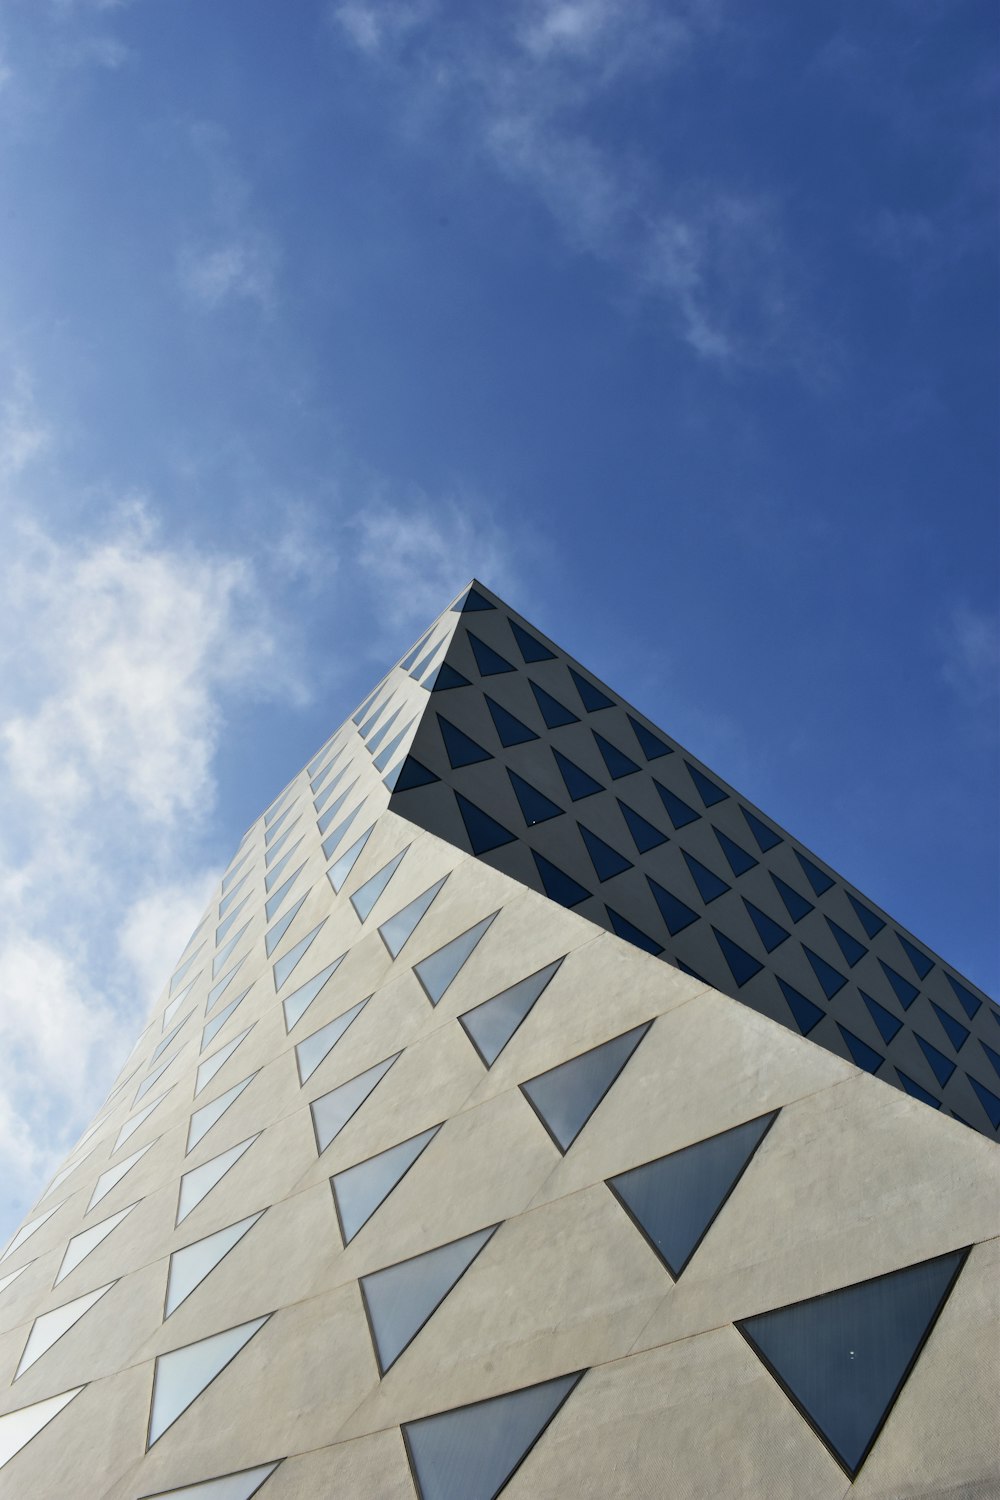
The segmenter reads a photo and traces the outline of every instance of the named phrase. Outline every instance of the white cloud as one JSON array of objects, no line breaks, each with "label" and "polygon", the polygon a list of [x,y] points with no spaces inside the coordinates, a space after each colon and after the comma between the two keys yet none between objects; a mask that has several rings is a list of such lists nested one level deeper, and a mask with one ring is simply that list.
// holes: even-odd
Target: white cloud
[{"label": "white cloud", "polygon": [[15,370],[9,380],[8,386],[0,400],[0,481],[8,480],[19,474],[48,445],[49,433],[37,410],[30,378],[23,370]]},{"label": "white cloud", "polygon": [[[968,709],[977,710],[987,708],[995,715],[1000,691],[1000,620],[994,612],[976,608],[965,602],[952,607],[938,632],[942,661],[942,676],[962,704]],[[991,729],[996,734],[995,721]]]},{"label": "white cloud", "polygon": [[265,311],[272,307],[274,298],[276,254],[270,239],[260,234],[249,234],[244,238],[213,245],[185,246],[178,257],[178,276],[183,289],[196,302],[213,310],[228,301],[239,300],[254,303]]}]

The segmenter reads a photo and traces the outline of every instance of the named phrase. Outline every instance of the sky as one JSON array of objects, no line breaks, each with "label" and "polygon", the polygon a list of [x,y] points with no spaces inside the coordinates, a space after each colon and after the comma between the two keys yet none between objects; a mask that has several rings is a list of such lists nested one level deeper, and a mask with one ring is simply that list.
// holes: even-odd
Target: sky
[{"label": "sky", "polygon": [[998,823],[997,22],[993,0],[762,0],[295,0],[0,0],[0,1243],[25,1214],[104,1096],[245,828],[474,574],[979,985],[997,993]]}]

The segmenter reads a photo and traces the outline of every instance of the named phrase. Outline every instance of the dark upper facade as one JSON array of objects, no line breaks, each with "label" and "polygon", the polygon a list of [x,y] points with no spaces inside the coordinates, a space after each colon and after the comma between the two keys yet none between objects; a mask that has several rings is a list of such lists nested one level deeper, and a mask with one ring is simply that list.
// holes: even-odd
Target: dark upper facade
[{"label": "dark upper facade", "polygon": [[[476,581],[401,662],[408,684],[401,713],[398,668],[353,717],[360,735],[387,773],[391,809],[633,943],[992,1138],[1000,1132],[1000,1010],[983,994],[782,829]],[[390,764],[400,721],[416,728],[398,739],[406,757]],[[411,697],[415,685],[428,691],[415,713]]]}]

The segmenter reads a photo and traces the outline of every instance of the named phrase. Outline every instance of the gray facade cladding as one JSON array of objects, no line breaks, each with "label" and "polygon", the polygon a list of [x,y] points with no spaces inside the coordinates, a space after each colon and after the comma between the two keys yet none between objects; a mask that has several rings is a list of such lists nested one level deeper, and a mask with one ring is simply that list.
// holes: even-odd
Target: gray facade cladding
[{"label": "gray facade cladding", "polygon": [[102,1106],[0,1256],[0,1500],[565,1500],[916,1500],[991,1500],[1000,1494],[1000,1173],[992,1002],[482,587],[473,583],[248,829]]}]

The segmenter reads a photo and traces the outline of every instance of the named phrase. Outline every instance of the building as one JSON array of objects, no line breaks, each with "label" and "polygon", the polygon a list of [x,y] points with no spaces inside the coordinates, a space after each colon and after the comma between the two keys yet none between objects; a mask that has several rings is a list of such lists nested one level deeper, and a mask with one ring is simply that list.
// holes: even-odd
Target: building
[{"label": "building", "polygon": [[302,1500],[331,1496],[473,1500],[609,1495],[820,1500],[999,1496],[1000,1013],[988,998],[477,582],[434,625],[248,831],[107,1100],[0,1259],[0,1496]]}]

